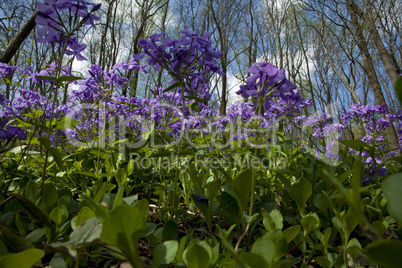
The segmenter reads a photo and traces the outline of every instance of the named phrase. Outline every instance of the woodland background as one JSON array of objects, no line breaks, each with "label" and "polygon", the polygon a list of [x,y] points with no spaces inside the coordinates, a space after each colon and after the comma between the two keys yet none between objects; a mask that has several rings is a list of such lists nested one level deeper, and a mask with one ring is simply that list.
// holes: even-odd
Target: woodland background
[{"label": "woodland background", "polygon": [[[170,0],[109,0],[97,1],[103,5],[97,13],[102,19],[95,22],[97,30],[88,32],[83,28],[81,36],[88,47],[82,54],[89,60],[85,62],[73,62],[72,69],[77,74],[95,63],[107,71],[117,62],[126,61],[142,50],[137,41],[154,33],[165,31],[168,37],[177,38],[181,29],[185,28],[202,34],[206,31],[210,32],[213,43],[217,49],[223,51],[220,61],[223,71],[226,75],[211,80],[212,101],[208,104],[225,116],[227,107],[235,100],[239,99],[234,92],[238,90],[238,86],[245,83],[247,75],[246,70],[255,62],[265,61],[286,69],[289,80],[301,88],[303,96],[313,101],[311,113],[319,111],[330,113],[336,121],[354,103],[387,105],[388,109],[395,114],[399,108],[392,85],[402,71],[402,29],[401,2],[397,0],[326,1],[258,0],[188,0],[184,1]],[[0,53],[4,51],[11,40],[34,12],[37,4],[37,0],[0,0]],[[37,42],[33,31],[24,41],[9,63],[23,68],[31,64],[38,72],[46,65],[53,62],[50,44]],[[166,73],[162,70],[154,75],[142,75],[135,71],[124,75],[130,79],[130,86],[119,93],[126,96],[153,97],[150,85],[160,86],[169,79]],[[1,87],[1,92],[9,99],[13,98],[17,89],[30,82],[22,80],[18,83],[8,84]],[[39,87],[32,84],[30,88],[44,94]],[[60,96],[62,102],[67,102],[67,96]],[[1,62],[8,62],[3,52]]]}]

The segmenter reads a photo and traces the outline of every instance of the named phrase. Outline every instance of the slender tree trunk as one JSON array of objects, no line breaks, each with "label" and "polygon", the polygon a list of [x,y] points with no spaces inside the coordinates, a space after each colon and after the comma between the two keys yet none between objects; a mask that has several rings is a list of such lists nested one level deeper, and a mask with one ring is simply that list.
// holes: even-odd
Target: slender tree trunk
[{"label": "slender tree trunk", "polygon": [[[356,32],[357,40],[357,44],[362,55],[364,67],[366,73],[374,94],[376,103],[379,105],[387,105],[374,67],[362,29],[359,24],[358,20],[357,15],[353,6],[355,5],[353,0],[347,0],[348,7],[348,11],[351,17],[351,20]],[[398,143],[396,134],[394,128],[386,128],[386,133],[392,149],[398,148]]]},{"label": "slender tree trunk", "polygon": [[[364,17],[367,26],[376,47],[381,58],[381,60],[390,78],[392,84],[394,84],[398,77],[397,66],[394,65],[392,58],[390,54],[382,41],[375,24],[374,18],[372,12],[371,4],[369,0],[365,0],[366,9],[366,13]],[[359,9],[352,1],[354,9]]]},{"label": "slender tree trunk", "polygon": [[105,49],[106,44],[107,34],[111,18],[112,13],[113,5],[115,1],[113,0],[109,3],[106,20],[105,29],[102,36],[101,41],[100,48],[100,52],[98,64],[102,69],[102,71],[105,67],[106,59],[106,54],[105,56],[106,51],[106,47]]},{"label": "slender tree trunk", "polygon": [[222,92],[221,96],[220,113],[223,116],[227,115],[226,114],[227,100],[227,75],[226,77],[227,69],[227,54],[228,49],[226,45],[225,38],[225,34],[215,14],[215,12],[213,6],[212,0],[210,0],[210,10],[212,14],[213,18],[213,19],[218,30],[220,44],[220,48],[223,52],[221,58],[222,72],[226,73],[222,77]]},{"label": "slender tree trunk", "polygon": [[35,28],[36,24],[35,22],[35,18],[39,11],[35,10],[33,14],[31,16],[23,26],[13,38],[8,45],[5,50],[2,54],[0,58],[0,62],[4,63],[8,63],[12,58],[15,54],[23,42],[34,28]]}]

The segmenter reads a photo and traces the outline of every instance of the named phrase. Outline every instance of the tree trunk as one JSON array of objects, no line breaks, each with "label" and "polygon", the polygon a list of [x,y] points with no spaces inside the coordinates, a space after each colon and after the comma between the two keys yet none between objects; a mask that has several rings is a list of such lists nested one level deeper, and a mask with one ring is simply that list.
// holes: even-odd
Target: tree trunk
[{"label": "tree trunk", "polygon": [[[357,40],[357,44],[362,55],[364,67],[366,73],[374,94],[376,103],[379,105],[386,105],[386,103],[382,90],[381,86],[378,80],[376,72],[367,45],[362,29],[359,24],[356,12],[355,11],[354,4],[353,0],[347,0],[348,7],[348,11],[351,17],[351,20],[356,32]],[[398,143],[396,134],[394,128],[386,128],[386,132],[388,140],[392,149],[398,148]]]},{"label": "tree trunk", "polygon": [[[366,10],[366,14],[364,15],[365,21],[372,38],[380,56],[383,64],[390,78],[392,84],[394,84],[398,77],[397,69],[393,62],[392,58],[382,41],[375,24],[374,18],[372,12],[371,4],[369,0],[365,0]],[[353,3],[354,8],[358,9],[358,7]]]},{"label": "tree trunk", "polygon": [[39,11],[35,10],[33,14],[31,16],[19,31],[16,35],[10,42],[3,53],[0,58],[0,62],[4,63],[8,63],[12,58],[15,54],[23,42],[34,28],[35,28],[36,24],[35,22],[35,18]]}]

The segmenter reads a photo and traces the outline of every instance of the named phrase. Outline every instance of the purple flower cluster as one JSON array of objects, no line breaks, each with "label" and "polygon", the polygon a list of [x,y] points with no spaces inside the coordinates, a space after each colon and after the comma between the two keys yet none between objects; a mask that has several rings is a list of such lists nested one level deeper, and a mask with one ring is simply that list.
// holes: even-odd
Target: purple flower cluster
[{"label": "purple flower cluster", "polygon": [[15,137],[20,140],[25,140],[26,138],[26,136],[24,132],[21,128],[13,126],[9,126],[6,124],[10,121],[7,119],[0,122],[0,139],[5,140],[6,140],[9,142]]},{"label": "purple flower cluster", "polygon": [[17,66],[13,66],[6,63],[1,63],[0,61],[0,78],[5,77],[11,77],[13,74],[15,70],[21,71],[21,72],[25,74],[27,71]]},{"label": "purple flower cluster", "polygon": [[341,116],[341,120],[346,124],[350,124],[354,122],[362,122],[367,132],[371,134],[383,131],[384,129],[392,126],[393,122],[397,119],[396,116],[388,112],[386,106],[376,105],[362,105],[359,103],[355,103],[357,104],[353,104],[347,113]]},{"label": "purple flower cluster", "polygon": [[162,68],[168,72],[173,78],[172,84],[178,82],[182,83],[177,93],[185,92],[184,95],[196,96],[204,99],[208,99],[212,96],[208,93],[209,86],[207,77],[214,73],[223,75],[217,61],[223,52],[217,51],[212,46],[212,41],[208,39],[209,34],[207,31],[203,36],[199,36],[196,32],[191,32],[187,30],[181,30],[180,39],[171,40],[168,36],[162,40],[165,33],[151,35],[148,40],[144,39],[140,39],[138,44],[143,48],[143,52],[135,56],[136,61],[147,55],[147,63],[157,71]]},{"label": "purple flower cluster", "polygon": [[247,85],[240,85],[240,90],[236,92],[239,95],[246,99],[252,97],[254,101],[258,103],[258,109],[263,109],[261,114],[267,114],[268,118],[274,115],[278,118],[277,113],[282,114],[289,109],[299,110],[310,103],[301,97],[295,85],[286,79],[285,73],[285,69],[279,70],[277,67],[266,62],[261,62],[255,63],[247,70],[252,75],[247,78]]},{"label": "purple flower cluster", "polygon": [[333,123],[333,119],[332,116],[326,113],[322,113],[319,115],[315,115],[307,117],[305,116],[301,116],[296,119],[296,121],[300,121],[304,118],[306,119],[302,124],[303,127],[312,131],[311,132],[312,137],[321,138],[323,138],[330,135],[334,133],[339,133],[346,127],[342,124]]},{"label": "purple flower cluster", "polygon": [[[101,19],[93,14],[95,11],[99,10],[101,5],[81,0],[45,0],[45,3],[37,3],[38,14],[35,19],[37,25],[41,26],[37,31],[38,36],[37,41],[41,43],[47,42],[52,44],[59,43],[65,49],[64,53],[67,55],[74,55],[79,61],[86,60],[81,53],[86,48],[86,44],[79,44],[78,39],[72,36],[83,24],[95,26],[93,21]],[[71,19],[64,19],[63,15],[67,16]],[[75,19],[70,17],[75,15]]]}]

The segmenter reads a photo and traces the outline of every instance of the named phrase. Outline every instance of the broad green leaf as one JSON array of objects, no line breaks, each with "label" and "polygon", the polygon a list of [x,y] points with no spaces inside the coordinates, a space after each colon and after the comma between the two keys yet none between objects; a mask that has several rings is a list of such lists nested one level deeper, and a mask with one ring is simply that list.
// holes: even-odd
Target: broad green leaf
[{"label": "broad green leaf", "polygon": [[288,245],[283,235],[281,230],[276,229],[266,233],[263,237],[258,238],[252,247],[252,252],[261,256],[265,259],[268,264],[272,264],[274,261],[278,260],[284,256],[288,248]]},{"label": "broad green leaf", "polygon": [[94,211],[97,218],[104,219],[107,215],[108,209],[104,206],[101,204],[96,203],[92,198],[86,195],[82,195],[83,201],[80,202],[80,206],[81,208],[87,206],[93,211]]},{"label": "broad green leaf", "polygon": [[299,210],[304,211],[305,206],[308,199],[311,196],[312,192],[312,185],[307,179],[301,178],[293,184],[292,185],[290,189],[290,195],[292,199],[296,201],[296,203],[299,208]]},{"label": "broad green leaf", "polygon": [[8,255],[9,252],[8,251],[7,246],[2,242],[4,241],[0,240],[0,256],[7,255]]},{"label": "broad green leaf", "polygon": [[[31,242],[27,240],[19,234],[12,228],[0,222],[0,230],[2,235],[2,239],[6,237],[8,242],[14,250],[18,252],[21,251],[31,248],[33,248],[33,246]],[[5,241],[7,240],[2,240]]]},{"label": "broad green leaf", "polygon": [[283,218],[279,210],[276,209],[272,210],[269,214],[263,207],[261,210],[263,217],[263,223],[264,227],[267,231],[275,229],[282,229],[283,227]]},{"label": "broad green leaf", "polygon": [[64,169],[62,160],[62,156],[59,150],[60,149],[54,148],[56,147],[51,147],[49,150],[54,159],[61,170],[63,170]]},{"label": "broad green leaf", "polygon": [[234,179],[233,184],[233,188],[232,190],[237,198],[239,206],[241,209],[241,211],[246,211],[246,207],[248,202],[248,198],[251,192],[252,180],[252,171],[249,169],[241,173]]},{"label": "broad green leaf", "polygon": [[100,200],[103,195],[111,192],[116,186],[117,185],[107,182],[103,182],[101,187],[100,188],[97,192],[95,198],[94,196],[94,201],[97,202]]},{"label": "broad green leaf", "polygon": [[317,262],[321,267],[326,268],[331,268],[332,266],[332,265],[331,261],[326,258],[322,256],[318,256],[316,259]]},{"label": "broad green leaf", "polygon": [[166,241],[158,245],[154,250],[152,267],[156,268],[163,264],[170,264],[175,258],[177,253],[178,247],[178,243],[175,239],[170,241]]},{"label": "broad green leaf", "polygon": [[61,208],[57,207],[56,207],[51,211],[50,215],[50,219],[54,222],[56,226],[60,226],[61,222],[62,224],[63,214],[63,210]]},{"label": "broad green leaf", "polygon": [[18,253],[6,255],[0,257],[0,267],[5,268],[30,268],[37,262],[41,260],[41,259],[45,254],[46,253],[42,250],[34,248],[32,248]]},{"label": "broad green leaf", "polygon": [[212,250],[211,248],[208,252],[208,248],[207,250],[204,245],[201,245],[199,240],[194,240],[187,248],[184,252],[183,255],[183,260],[187,267],[196,268],[204,268],[208,267],[211,263],[212,257]]},{"label": "broad green leaf", "polygon": [[367,246],[366,251],[369,261],[376,263],[382,267],[389,268],[400,268],[402,263],[402,241],[383,240],[381,241],[377,241],[372,243]]},{"label": "broad green leaf", "polygon": [[56,129],[67,129],[74,128],[79,122],[79,121],[71,119],[72,118],[65,117],[58,121],[56,125]]},{"label": "broad green leaf", "polygon": [[261,268],[268,267],[268,265],[264,258],[261,256],[251,252],[245,252],[239,255],[239,260],[250,267],[256,267]]},{"label": "broad green leaf", "polygon": [[43,228],[39,228],[34,230],[25,237],[26,240],[33,244],[35,244],[39,242],[45,234],[44,230]]},{"label": "broad green leaf", "polygon": [[46,136],[41,136],[43,137],[39,137],[38,139],[41,144],[44,148],[45,150],[49,150],[51,148],[52,144],[51,140]]},{"label": "broad green leaf", "polygon": [[24,197],[25,197],[33,203],[35,203],[39,197],[40,193],[39,188],[36,182],[32,180],[29,180],[25,188],[24,193]]},{"label": "broad green leaf", "polygon": [[352,259],[356,260],[359,256],[361,254],[359,254],[362,248],[360,243],[356,238],[352,238],[348,243],[346,249],[347,247],[347,253],[351,255]]},{"label": "broad green leaf", "polygon": [[270,268],[289,268],[294,267],[295,263],[293,260],[279,260],[277,261],[271,265],[270,264]]},{"label": "broad green leaf", "polygon": [[61,252],[62,253],[71,255],[72,257],[76,257],[78,252],[85,248],[90,244],[97,240],[99,240],[102,228],[102,224],[99,220],[94,217],[84,222],[79,226],[70,234],[69,241],[65,242],[56,242],[49,245],[49,250],[52,249],[57,252]]},{"label": "broad green leaf", "polygon": [[317,214],[315,213],[311,213],[309,214],[301,220],[301,225],[303,226],[304,232],[304,236],[308,236],[307,235],[318,227],[320,222]]},{"label": "broad green leaf", "polygon": [[90,208],[85,206],[86,207],[81,208],[81,209],[76,217],[74,224],[76,226],[78,226],[82,224],[83,222],[92,218],[96,215],[95,214]]},{"label": "broad green leaf", "polygon": [[301,227],[300,225],[294,225],[296,226],[292,226],[287,229],[283,231],[283,235],[286,240],[287,244],[288,244],[299,234]]},{"label": "broad green leaf", "polygon": [[138,245],[137,245],[139,238],[145,233],[145,225],[148,214],[148,208],[146,211],[142,210],[138,207],[123,204],[114,208],[113,210],[109,212],[103,222],[103,226],[101,234],[101,240],[104,242],[118,247],[134,268],[135,267],[144,267],[138,254]]},{"label": "broad green leaf", "polygon": [[178,224],[173,221],[169,220],[163,228],[162,235],[164,241],[167,241],[176,239],[176,235],[178,228]]},{"label": "broad green leaf", "polygon": [[55,188],[54,184],[50,182],[51,183],[46,183],[44,186],[42,199],[46,206],[46,208],[48,208],[57,202],[58,197],[58,193],[56,188]]},{"label": "broad green leaf", "polygon": [[27,213],[28,213],[43,224],[52,229],[53,227],[52,223],[50,222],[49,217],[45,214],[33,203],[30,200],[23,196],[18,194],[13,194],[14,198],[17,199],[20,204],[26,209]]},{"label": "broad green leaf", "polygon": [[127,178],[127,174],[125,170],[120,168],[116,171],[116,172],[115,176],[116,180],[117,181],[119,186],[125,183],[125,182]]},{"label": "broad green leaf", "polygon": [[388,206],[388,210],[392,216],[396,219],[398,223],[402,225],[402,173],[398,173],[391,176],[384,181],[383,186],[383,193],[387,200]]},{"label": "broad green leaf", "polygon": [[49,264],[49,267],[60,268],[68,268],[67,264],[66,263],[66,257],[64,254],[60,253],[56,253],[52,258]]},{"label": "broad green leaf", "polygon": [[207,185],[207,196],[210,201],[213,201],[214,199],[219,193],[221,189],[221,185],[220,180],[211,180]]},{"label": "broad green leaf", "polygon": [[360,140],[339,140],[339,142],[345,145],[358,152],[364,149],[370,148],[369,147],[369,145],[367,143]]}]

